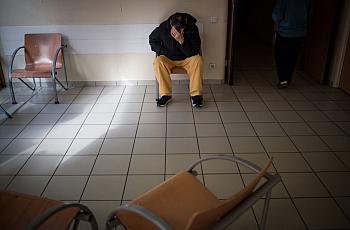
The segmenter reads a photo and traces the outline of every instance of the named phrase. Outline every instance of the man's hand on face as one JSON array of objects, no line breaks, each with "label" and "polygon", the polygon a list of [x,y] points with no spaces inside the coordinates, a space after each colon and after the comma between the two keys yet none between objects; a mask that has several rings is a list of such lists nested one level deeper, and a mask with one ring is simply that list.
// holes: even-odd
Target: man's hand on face
[{"label": "man's hand on face", "polygon": [[180,29],[180,33],[173,25],[170,32],[172,37],[178,42],[182,45],[184,42],[184,38],[183,33],[184,35],[184,29],[182,28]]}]

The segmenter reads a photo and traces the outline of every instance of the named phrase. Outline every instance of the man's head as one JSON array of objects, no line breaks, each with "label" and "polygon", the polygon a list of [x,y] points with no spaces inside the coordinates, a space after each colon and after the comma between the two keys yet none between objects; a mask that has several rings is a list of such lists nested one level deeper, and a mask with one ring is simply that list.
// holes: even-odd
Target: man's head
[{"label": "man's head", "polygon": [[187,25],[187,19],[183,14],[179,13],[175,13],[175,14],[171,16],[170,21],[170,25],[174,27],[175,27],[176,30],[180,31],[181,29],[185,29]]}]

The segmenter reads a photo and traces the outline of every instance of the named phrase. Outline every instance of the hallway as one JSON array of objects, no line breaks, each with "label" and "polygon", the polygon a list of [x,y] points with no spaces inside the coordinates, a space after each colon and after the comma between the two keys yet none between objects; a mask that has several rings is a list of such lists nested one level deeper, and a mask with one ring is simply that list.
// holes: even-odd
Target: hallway
[{"label": "hallway", "polygon": [[[337,89],[318,85],[305,78],[302,73],[297,73],[290,88],[280,90],[275,87],[277,80],[274,71],[242,71],[236,73],[235,85],[205,85],[204,108],[192,108],[187,93],[187,85],[181,84],[174,85],[173,93],[174,99],[166,108],[155,107],[155,86],[103,86],[75,88],[60,94],[61,105],[54,105],[51,88],[41,88],[33,95],[27,89],[18,89],[17,94],[23,99],[33,97],[13,115],[13,119],[6,119],[2,113],[0,129],[0,188],[67,201],[78,201],[90,207],[96,213],[101,229],[108,213],[117,206],[131,200],[189,165],[195,160],[210,154],[233,154],[262,166],[268,157],[274,157],[273,170],[281,175],[283,181],[273,191],[267,230],[326,229],[350,229],[350,96]],[[202,165],[199,177],[207,187],[222,199],[239,190],[252,176],[250,171],[227,162],[207,162]],[[232,225],[232,229],[257,230],[263,201],[259,203]],[[8,88],[0,91],[2,103],[10,101]]]}]

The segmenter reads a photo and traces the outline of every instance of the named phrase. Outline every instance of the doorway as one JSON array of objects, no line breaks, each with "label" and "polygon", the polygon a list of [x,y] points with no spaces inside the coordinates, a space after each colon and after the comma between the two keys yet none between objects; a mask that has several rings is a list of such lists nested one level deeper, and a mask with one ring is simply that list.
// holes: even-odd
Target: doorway
[{"label": "doorway", "polygon": [[[230,84],[233,84],[235,71],[240,70],[275,70],[275,65],[272,40],[273,37],[274,23],[272,19],[272,12],[277,0],[229,0],[227,48],[226,59],[227,60],[225,81]],[[309,31],[302,51],[297,64],[296,69],[305,71],[307,75],[315,80],[319,83],[326,83],[327,79],[327,67],[329,64],[329,58],[332,46],[332,40],[336,26],[337,12],[340,0],[335,0],[331,1],[325,0],[314,1],[312,19],[309,27]]]},{"label": "doorway", "polygon": [[271,15],[276,0],[241,0],[236,2],[237,17],[236,18],[236,30],[237,34],[236,45],[236,58],[234,66],[238,70],[248,70],[252,69],[256,70],[267,69],[274,69],[275,65],[273,57],[273,53],[272,42],[274,26]]}]

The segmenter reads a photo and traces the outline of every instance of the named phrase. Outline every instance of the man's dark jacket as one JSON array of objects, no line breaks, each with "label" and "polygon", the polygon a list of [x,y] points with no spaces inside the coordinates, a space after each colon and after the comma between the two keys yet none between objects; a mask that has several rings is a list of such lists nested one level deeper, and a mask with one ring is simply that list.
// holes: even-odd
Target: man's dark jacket
[{"label": "man's dark jacket", "polygon": [[201,45],[201,42],[198,29],[196,25],[197,20],[189,14],[183,12],[183,17],[187,18],[187,26],[184,31],[184,41],[183,46],[173,38],[170,33],[171,29],[170,21],[171,15],[169,19],[161,23],[149,36],[149,43],[151,47],[152,51],[156,52],[157,55],[164,55],[172,60],[183,60],[189,57],[199,54]]}]

